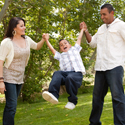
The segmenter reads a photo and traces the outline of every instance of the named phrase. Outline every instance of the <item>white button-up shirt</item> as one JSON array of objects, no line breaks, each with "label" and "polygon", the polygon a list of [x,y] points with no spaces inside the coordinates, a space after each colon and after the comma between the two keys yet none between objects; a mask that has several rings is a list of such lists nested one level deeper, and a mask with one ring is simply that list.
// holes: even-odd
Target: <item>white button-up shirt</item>
[{"label": "white button-up shirt", "polygon": [[76,42],[75,46],[73,46],[67,51],[69,52],[64,52],[60,53],[56,51],[54,58],[58,60],[59,60],[60,64],[60,70],[65,71],[69,71],[82,72],[83,76],[85,73],[85,68],[82,61],[80,54],[80,52],[82,48],[83,47],[79,46]]},{"label": "white button-up shirt", "polygon": [[108,28],[107,28],[106,24],[104,24],[100,27],[99,28],[97,32],[92,38],[91,42],[89,43],[91,47],[95,48],[96,46],[97,48],[97,54],[95,66],[95,70],[98,71],[104,71],[112,69],[118,66],[122,66],[124,65],[125,57],[125,22],[124,22],[117,18],[110,24]]}]

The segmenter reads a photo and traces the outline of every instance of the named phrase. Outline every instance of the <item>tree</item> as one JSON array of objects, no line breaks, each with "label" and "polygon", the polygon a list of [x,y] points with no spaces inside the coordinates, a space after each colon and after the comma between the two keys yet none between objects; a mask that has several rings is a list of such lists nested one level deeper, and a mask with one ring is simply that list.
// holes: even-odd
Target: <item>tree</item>
[{"label": "tree", "polygon": [[[98,27],[103,23],[100,18],[100,5],[105,2],[105,0],[74,0],[76,1],[70,0],[16,0],[12,0],[14,1],[10,3],[8,8],[2,19],[0,27],[0,40],[2,40],[10,19],[10,18],[15,16],[24,18],[26,21],[26,35],[30,36],[33,40],[37,42],[41,40],[42,36],[42,33],[49,33],[50,35],[50,41],[56,50],[59,50],[58,44],[58,40],[62,38],[66,39],[70,41],[71,45],[74,45],[78,35],[79,31],[79,26],[80,22],[85,21],[87,24],[89,32],[93,35],[97,32]],[[24,80],[25,83],[22,90],[22,97],[24,101],[34,101],[34,93],[37,92],[37,93],[42,91],[42,88],[43,84],[48,83],[51,79],[52,74],[55,70],[59,70],[59,62],[54,59],[52,53],[48,48],[45,43],[41,50],[37,51],[31,50],[31,53],[29,62],[26,68]],[[88,78],[91,76],[91,69],[93,69],[93,67],[95,59],[95,49],[91,49],[87,43],[85,38],[83,35],[82,45],[81,43],[82,48],[81,55],[83,62],[87,71],[87,73],[84,77],[83,82],[85,84],[90,82],[85,81],[85,77]],[[115,16],[124,19],[124,1],[122,0],[117,1],[115,0],[110,0],[112,1],[107,1],[115,6],[116,12]],[[2,9],[3,5],[0,5],[1,9]],[[9,2],[9,0],[4,1],[7,2]]]},{"label": "tree", "polygon": [[9,6],[12,0],[5,0],[4,6],[3,7],[0,13],[0,22],[1,22],[5,14],[5,13]]}]

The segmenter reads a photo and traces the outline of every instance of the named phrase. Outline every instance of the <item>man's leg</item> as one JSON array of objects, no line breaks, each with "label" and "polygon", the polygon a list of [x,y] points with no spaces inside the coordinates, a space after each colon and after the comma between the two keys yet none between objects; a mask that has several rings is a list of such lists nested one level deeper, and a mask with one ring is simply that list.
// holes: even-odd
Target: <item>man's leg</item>
[{"label": "man's leg", "polygon": [[92,109],[91,114],[89,119],[90,121],[90,125],[101,125],[100,119],[103,107],[104,99],[105,95],[107,94],[108,88],[108,84],[106,82],[105,76],[103,71],[97,71],[95,77],[95,83],[93,92],[93,96]]},{"label": "man's leg", "polygon": [[123,84],[123,75],[124,73],[123,68],[124,67],[120,66],[118,67],[117,67],[113,69],[106,72],[106,76],[108,83],[109,84],[112,96],[113,107],[114,119],[114,124],[117,125],[125,125],[125,98]]}]

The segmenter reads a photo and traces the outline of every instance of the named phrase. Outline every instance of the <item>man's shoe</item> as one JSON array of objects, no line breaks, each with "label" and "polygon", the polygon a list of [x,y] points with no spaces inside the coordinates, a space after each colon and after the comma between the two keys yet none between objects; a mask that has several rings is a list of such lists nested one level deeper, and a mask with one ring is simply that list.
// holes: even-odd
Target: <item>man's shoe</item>
[{"label": "man's shoe", "polygon": [[46,101],[50,101],[49,102],[54,104],[58,104],[58,100],[54,95],[47,91],[44,91],[42,94],[42,96]]},{"label": "man's shoe", "polygon": [[68,102],[65,106],[65,108],[70,109],[71,109],[71,110],[75,108],[75,104],[71,102]]}]

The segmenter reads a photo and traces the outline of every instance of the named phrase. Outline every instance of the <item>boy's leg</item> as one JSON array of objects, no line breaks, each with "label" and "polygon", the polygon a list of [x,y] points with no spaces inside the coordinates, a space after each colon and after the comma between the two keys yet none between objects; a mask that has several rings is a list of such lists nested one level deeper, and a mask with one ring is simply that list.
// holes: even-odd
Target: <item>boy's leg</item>
[{"label": "boy's leg", "polygon": [[58,71],[54,72],[52,79],[51,83],[50,81],[49,90],[47,90],[51,93],[58,99],[59,97],[60,86],[64,84],[65,84],[65,82],[66,72],[61,71]]},{"label": "boy's leg", "polygon": [[54,72],[52,79],[52,80],[49,86],[49,90],[42,93],[43,98],[47,101],[52,102],[50,103],[57,104],[58,103],[59,93],[60,87],[63,83],[64,85],[66,74],[66,72],[61,71],[58,71]]},{"label": "boy's leg", "polygon": [[77,103],[77,99],[79,98],[76,97],[78,90],[79,86],[80,87],[82,83],[83,76],[81,72],[77,72],[71,71],[73,72],[68,72],[68,74],[65,81],[65,84],[67,92],[70,96],[68,98],[69,102],[72,102],[75,106]]}]

